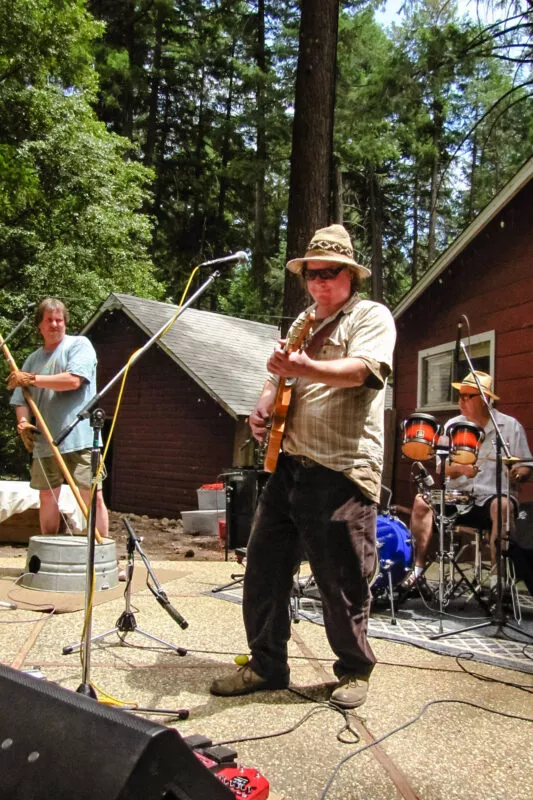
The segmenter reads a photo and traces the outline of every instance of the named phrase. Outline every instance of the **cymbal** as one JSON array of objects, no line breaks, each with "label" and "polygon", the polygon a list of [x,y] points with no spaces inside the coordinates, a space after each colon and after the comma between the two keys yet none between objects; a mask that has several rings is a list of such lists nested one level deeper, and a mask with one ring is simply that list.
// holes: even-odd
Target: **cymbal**
[{"label": "cymbal", "polygon": [[[512,456],[508,458],[506,457],[502,457],[502,463],[506,464],[529,463],[533,463],[533,458],[523,458]],[[497,458],[493,456],[490,456],[485,459],[492,462],[497,461]]]}]

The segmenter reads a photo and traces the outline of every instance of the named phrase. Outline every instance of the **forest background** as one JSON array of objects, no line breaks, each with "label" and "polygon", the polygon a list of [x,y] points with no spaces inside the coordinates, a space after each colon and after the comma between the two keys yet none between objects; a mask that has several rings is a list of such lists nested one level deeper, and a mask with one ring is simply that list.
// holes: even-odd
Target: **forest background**
[{"label": "forest background", "polygon": [[[239,250],[249,251],[251,261],[224,272],[197,304],[201,308],[284,326],[304,302],[302,292],[283,268],[314,229],[313,216],[323,224],[341,220],[349,230],[360,258],[374,270],[368,294],[392,307],[533,152],[532,58],[533,8],[531,0],[461,6],[442,0],[407,0],[389,27],[378,24],[375,12],[386,4],[372,1],[299,0],[0,0],[0,335],[7,336],[32,303],[51,293],[70,305],[72,332],[88,320],[111,290],[177,303],[195,264]],[[15,434],[10,398],[2,382],[0,393],[0,478],[25,475],[27,458]],[[38,341],[29,323],[8,344],[18,364]],[[325,164],[327,182],[319,197],[304,188]],[[210,273],[200,270],[194,289]],[[323,129],[328,140],[312,137],[327,122]],[[306,36],[305,17],[315,33]]]}]

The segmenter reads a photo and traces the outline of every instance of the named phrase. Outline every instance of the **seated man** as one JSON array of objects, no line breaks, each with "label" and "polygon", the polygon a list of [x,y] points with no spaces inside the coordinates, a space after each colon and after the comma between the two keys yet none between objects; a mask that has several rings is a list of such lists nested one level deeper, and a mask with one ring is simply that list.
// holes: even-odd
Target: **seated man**
[{"label": "seated man", "polygon": [[[458,400],[461,414],[449,420],[446,425],[445,434],[453,423],[466,421],[474,423],[484,431],[485,437],[480,447],[477,464],[462,464],[446,461],[447,488],[474,493],[474,506],[460,517],[460,524],[490,530],[491,576],[491,589],[496,585],[496,542],[498,530],[496,484],[496,444],[494,427],[489,413],[477,386],[474,376],[471,372],[461,383],[452,383],[453,387],[459,390]],[[418,588],[424,596],[429,596],[429,588],[423,576],[426,565],[426,555],[433,529],[433,511],[421,494],[417,494],[413,506],[410,525],[415,553],[414,570],[402,581],[401,588],[409,590]],[[523,458],[532,457],[523,426],[514,418],[494,410],[494,417],[512,456]],[[518,463],[510,469],[511,491],[515,489],[517,483],[528,480],[532,468]],[[492,392],[492,377],[486,373],[477,371],[477,375],[485,396],[493,400],[500,399]],[[507,468],[504,466],[502,477],[502,531],[506,530],[507,504]],[[516,496],[511,492],[511,528],[517,512],[518,502]]]}]

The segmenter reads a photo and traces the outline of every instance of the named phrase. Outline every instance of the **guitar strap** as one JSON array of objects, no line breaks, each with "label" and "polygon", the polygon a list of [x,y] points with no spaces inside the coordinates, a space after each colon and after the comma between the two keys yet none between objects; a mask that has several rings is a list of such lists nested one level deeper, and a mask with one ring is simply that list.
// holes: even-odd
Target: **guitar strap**
[{"label": "guitar strap", "polygon": [[311,358],[315,358],[317,356],[325,341],[330,335],[339,323],[340,319],[343,315],[343,309],[332,320],[321,328],[313,335],[305,349],[306,354]]}]

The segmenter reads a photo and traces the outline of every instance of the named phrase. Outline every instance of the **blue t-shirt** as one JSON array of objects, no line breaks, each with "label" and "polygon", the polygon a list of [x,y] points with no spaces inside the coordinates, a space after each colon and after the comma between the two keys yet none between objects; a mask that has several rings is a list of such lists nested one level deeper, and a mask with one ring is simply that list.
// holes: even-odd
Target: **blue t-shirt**
[{"label": "blue t-shirt", "polygon": [[[31,395],[43,417],[54,440],[66,426],[75,420],[77,414],[96,393],[96,372],[97,360],[95,351],[90,341],[84,336],[66,335],[53,351],[48,351],[41,347],[30,355],[23,364],[22,371],[43,375],[51,375],[68,372],[83,379],[79,389],[58,392],[53,390],[34,387],[29,387]],[[93,435],[90,420],[87,418],[80,421],[58,447],[59,451],[63,453],[73,452],[92,447]],[[35,437],[34,457],[42,458],[54,455],[43,433]],[[27,405],[21,388],[15,388],[10,403],[16,406]]]}]

